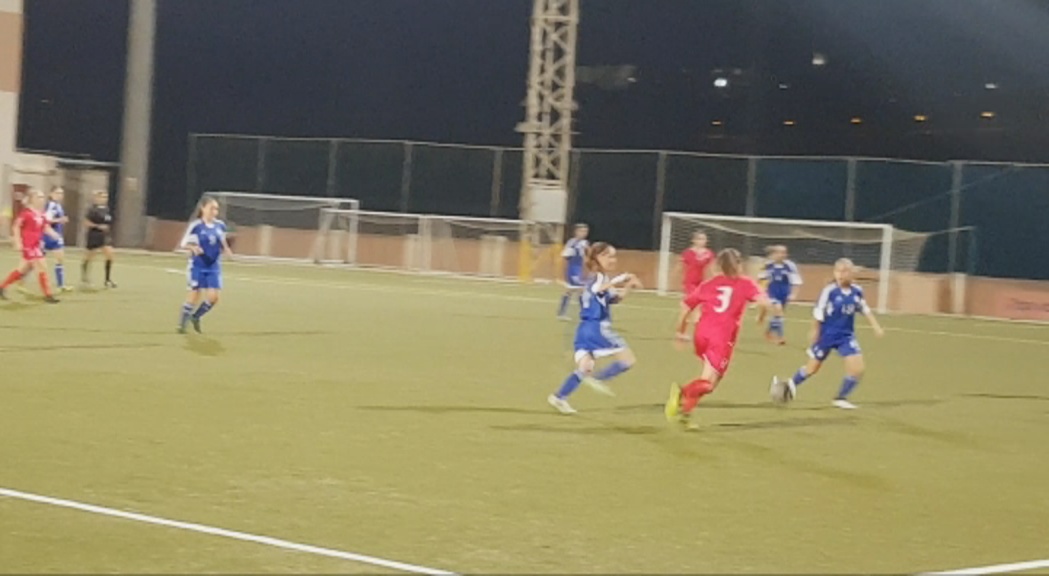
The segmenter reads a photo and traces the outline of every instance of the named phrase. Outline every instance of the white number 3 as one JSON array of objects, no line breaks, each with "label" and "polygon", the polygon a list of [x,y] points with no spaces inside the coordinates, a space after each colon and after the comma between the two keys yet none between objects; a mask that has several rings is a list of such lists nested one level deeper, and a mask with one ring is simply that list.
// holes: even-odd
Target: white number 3
[{"label": "white number 3", "polygon": [[713,310],[715,313],[722,313],[726,311],[730,305],[733,292],[733,287],[720,287],[716,290],[718,291],[717,303]]}]

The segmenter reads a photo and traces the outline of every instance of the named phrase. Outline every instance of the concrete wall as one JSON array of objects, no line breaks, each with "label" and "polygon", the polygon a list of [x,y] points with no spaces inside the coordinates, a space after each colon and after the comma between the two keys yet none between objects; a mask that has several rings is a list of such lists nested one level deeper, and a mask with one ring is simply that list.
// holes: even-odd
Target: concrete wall
[{"label": "concrete wall", "polygon": [[[22,0],[0,0],[0,167],[16,164],[15,153],[22,58],[23,18],[23,9]],[[0,193],[0,205],[8,205],[11,193],[8,185]]]}]

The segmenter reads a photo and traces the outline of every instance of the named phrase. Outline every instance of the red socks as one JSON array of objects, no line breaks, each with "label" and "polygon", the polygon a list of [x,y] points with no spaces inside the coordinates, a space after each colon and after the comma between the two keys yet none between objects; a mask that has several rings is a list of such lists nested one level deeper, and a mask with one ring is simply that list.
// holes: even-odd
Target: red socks
[{"label": "red socks", "polygon": [[46,272],[40,272],[38,275],[39,282],[42,289],[43,294],[46,296],[52,296],[50,289],[49,283],[48,276]]},{"label": "red socks", "polygon": [[683,399],[681,407],[681,411],[686,414],[691,413],[701,398],[714,390],[714,385],[709,381],[700,379],[692,382],[682,389],[682,393]]},{"label": "red socks", "polygon": [[9,275],[0,286],[0,289],[4,289],[18,281],[23,275],[21,271],[17,270],[12,271]]}]

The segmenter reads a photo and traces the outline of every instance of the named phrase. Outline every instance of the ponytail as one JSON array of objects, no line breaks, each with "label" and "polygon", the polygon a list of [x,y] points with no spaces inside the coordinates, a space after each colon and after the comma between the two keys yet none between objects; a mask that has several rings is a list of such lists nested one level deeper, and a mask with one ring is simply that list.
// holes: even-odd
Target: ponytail
[{"label": "ponytail", "polygon": [[739,251],[732,248],[727,248],[718,253],[717,258],[717,262],[722,274],[728,277],[739,277],[742,273],[742,257]]}]

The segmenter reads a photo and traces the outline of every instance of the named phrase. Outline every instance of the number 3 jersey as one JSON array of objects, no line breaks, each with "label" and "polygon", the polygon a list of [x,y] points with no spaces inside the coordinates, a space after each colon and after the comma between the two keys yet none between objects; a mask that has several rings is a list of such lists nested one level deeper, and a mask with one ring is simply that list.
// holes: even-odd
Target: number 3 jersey
[{"label": "number 3 jersey", "polygon": [[685,305],[692,309],[699,307],[702,314],[696,328],[696,335],[701,334],[711,338],[723,338],[729,341],[735,341],[742,318],[748,304],[756,300],[760,293],[760,288],[751,278],[743,276],[733,277],[718,275],[703,283],[683,300]]},{"label": "number 3 jersey", "polygon": [[224,250],[223,239],[226,233],[226,225],[220,220],[215,220],[209,223],[199,219],[191,223],[181,243],[183,248],[193,245],[199,246],[202,254],[190,256],[191,266],[198,269],[209,269],[217,267],[222,254]]}]

